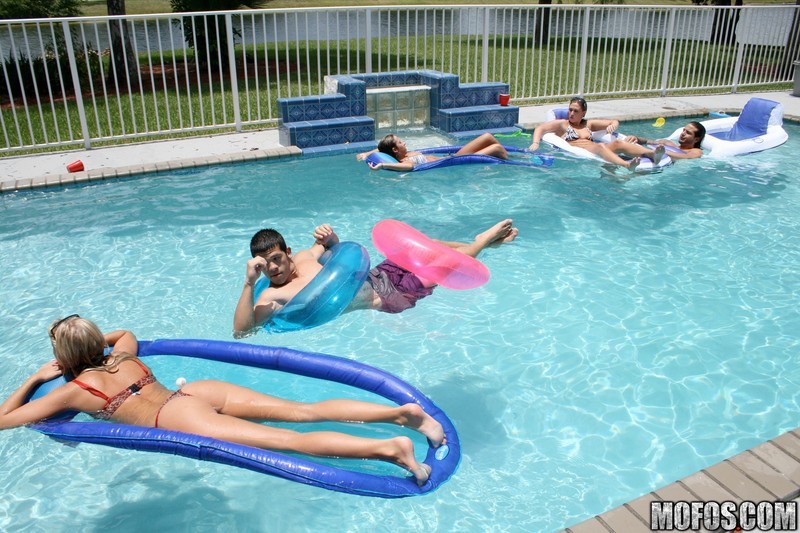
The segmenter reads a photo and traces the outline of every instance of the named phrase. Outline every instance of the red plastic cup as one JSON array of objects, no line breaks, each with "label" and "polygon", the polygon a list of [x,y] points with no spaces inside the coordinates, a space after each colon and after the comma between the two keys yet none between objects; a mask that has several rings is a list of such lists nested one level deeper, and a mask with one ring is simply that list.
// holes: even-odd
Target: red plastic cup
[{"label": "red plastic cup", "polygon": [[77,160],[73,162],[68,164],[67,165],[66,167],[68,172],[79,172],[84,170],[84,165],[82,161],[81,160]]},{"label": "red plastic cup", "polygon": [[509,94],[499,94],[499,102],[501,106],[506,106],[509,104],[510,96]]}]

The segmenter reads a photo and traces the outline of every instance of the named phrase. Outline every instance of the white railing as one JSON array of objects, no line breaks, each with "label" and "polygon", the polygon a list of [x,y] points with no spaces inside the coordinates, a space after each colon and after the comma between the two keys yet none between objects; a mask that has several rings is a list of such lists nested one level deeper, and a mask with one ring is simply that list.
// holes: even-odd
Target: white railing
[{"label": "white railing", "polygon": [[0,21],[0,126],[3,135],[0,154],[63,145],[84,145],[215,130],[233,130],[277,125],[277,98],[322,94],[325,75],[427,69],[458,73],[461,82],[502,81],[510,84],[514,102],[552,101],[574,96],[660,95],[705,92],[719,93],[789,87],[793,74],[792,64],[800,49],[798,7],[789,5],[729,8],[656,6],[507,5],[503,6],[433,6],[265,10],[134,16]]}]

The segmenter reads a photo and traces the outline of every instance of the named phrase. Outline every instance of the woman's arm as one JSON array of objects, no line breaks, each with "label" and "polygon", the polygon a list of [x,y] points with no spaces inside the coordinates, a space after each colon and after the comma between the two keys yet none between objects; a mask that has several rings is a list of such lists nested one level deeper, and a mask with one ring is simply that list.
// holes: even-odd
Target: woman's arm
[{"label": "woman's arm", "polygon": [[375,164],[369,163],[369,165],[372,170],[376,170],[385,169],[399,171],[410,171],[414,169],[414,164],[410,162],[399,162],[397,163],[377,163]]},{"label": "woman's arm", "polygon": [[357,154],[357,160],[362,160],[366,159],[369,155],[378,151],[377,148],[375,149]]},{"label": "woman's arm", "polygon": [[603,130],[605,129],[607,133],[612,133],[616,131],[619,127],[619,121],[615,119],[608,120],[602,119],[595,119],[587,121],[587,126],[589,130],[593,132]]},{"label": "woman's arm", "polygon": [[138,342],[135,336],[131,331],[125,330],[116,330],[104,334],[105,341],[109,346],[113,346],[112,352],[122,352],[133,355],[138,355]]},{"label": "woman's arm", "polygon": [[548,133],[559,133],[564,127],[564,123],[568,121],[562,119],[558,119],[543,123],[536,127],[532,135],[532,142],[528,149],[531,151],[538,149],[543,136]]},{"label": "woman's arm", "polygon": [[69,391],[64,391],[62,386],[41,398],[28,403],[24,403],[29,394],[33,391],[35,387],[58,376],[62,375],[62,370],[56,361],[52,360],[44,365],[36,372],[24,381],[25,382],[0,405],[0,429],[6,429],[16,427],[41,420],[52,416],[71,408],[69,400]]}]

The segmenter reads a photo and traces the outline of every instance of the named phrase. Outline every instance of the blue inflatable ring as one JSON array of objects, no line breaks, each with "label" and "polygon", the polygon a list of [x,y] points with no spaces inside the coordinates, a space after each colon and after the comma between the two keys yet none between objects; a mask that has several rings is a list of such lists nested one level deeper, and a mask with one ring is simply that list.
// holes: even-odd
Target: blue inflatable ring
[{"label": "blue inflatable ring", "polygon": [[[325,323],[337,317],[351,302],[366,279],[369,271],[370,262],[368,253],[364,247],[354,242],[341,242],[328,249],[319,260],[324,266],[310,283],[267,321],[263,327],[270,332],[283,332],[311,328]],[[262,276],[254,285],[254,303],[269,284],[269,279]]]},{"label": "blue inflatable ring", "polygon": [[[377,394],[399,405],[417,403],[443,426],[447,444],[435,449],[429,446],[424,462],[433,469],[425,485],[419,488],[413,478],[355,472],[318,463],[306,456],[298,457],[206,437],[174,431],[95,420],[86,422],[72,422],[73,412],[27,426],[57,440],[92,443],[126,449],[166,453],[238,467],[335,491],[365,496],[396,498],[425,494],[434,490],[449,479],[457,468],[460,460],[460,443],[455,427],[445,413],[416,388],[393,375],[376,368],[350,359],[283,348],[234,342],[189,339],[173,340],[139,341],[139,356],[164,355],[198,358],[279,371],[336,382]],[[40,385],[31,398],[37,398],[66,382],[60,377]]]},{"label": "blue inflatable ring", "polygon": [[[550,167],[555,159],[551,156],[530,152],[524,149],[510,146],[504,146],[507,152],[519,155],[515,158],[503,159],[491,156],[479,154],[470,154],[457,156],[453,155],[463,146],[444,146],[417,150],[421,153],[448,156],[437,160],[415,165],[413,169],[404,171],[423,171],[443,167],[467,164],[503,164],[528,167]],[[382,152],[372,152],[365,160],[368,164],[387,163],[399,163],[395,158]]]}]

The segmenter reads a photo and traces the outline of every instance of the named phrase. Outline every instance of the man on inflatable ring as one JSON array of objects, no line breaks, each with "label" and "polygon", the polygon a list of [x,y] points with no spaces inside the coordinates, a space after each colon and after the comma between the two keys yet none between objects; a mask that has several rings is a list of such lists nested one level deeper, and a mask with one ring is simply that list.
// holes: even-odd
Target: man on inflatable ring
[{"label": "man on inflatable ring", "polygon": [[[250,247],[252,258],[247,262],[246,276],[240,297],[236,307],[233,322],[234,336],[240,338],[266,322],[313,280],[323,267],[318,260],[326,250],[339,242],[339,238],[330,225],[322,224],[313,230],[314,243],[310,248],[293,254],[280,233],[273,229],[262,229],[252,237]],[[416,301],[431,294],[435,283],[420,278],[389,260],[385,260],[370,271],[368,277],[344,312],[360,309],[373,309],[389,313],[398,313],[415,306]],[[518,234],[518,229],[512,226],[512,219],[506,219],[479,233],[471,243],[434,241],[474,258],[487,246],[512,242]],[[254,302],[254,287],[262,272],[270,280],[270,286],[259,295],[258,300]]]}]

